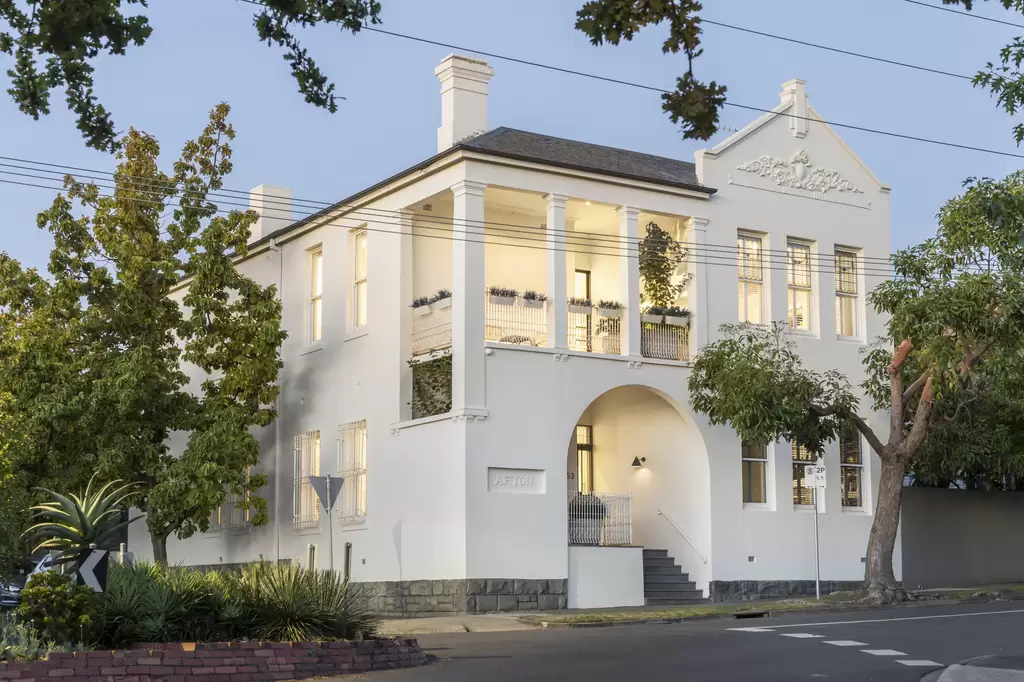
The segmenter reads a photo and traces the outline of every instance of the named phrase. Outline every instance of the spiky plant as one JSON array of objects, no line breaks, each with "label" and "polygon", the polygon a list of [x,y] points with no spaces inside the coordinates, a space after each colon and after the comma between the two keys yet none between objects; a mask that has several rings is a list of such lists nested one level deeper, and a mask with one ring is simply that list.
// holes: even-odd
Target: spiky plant
[{"label": "spiky plant", "polygon": [[115,488],[122,481],[112,481],[94,490],[96,479],[95,473],[81,496],[71,495],[65,496],[50,490],[41,488],[35,489],[50,497],[48,501],[30,508],[34,519],[42,521],[26,530],[24,536],[32,541],[40,540],[32,551],[58,551],[54,559],[55,564],[74,562],[78,563],[88,550],[107,547],[111,541],[129,525],[140,518],[122,519],[122,510],[127,507],[136,485],[130,484]]}]

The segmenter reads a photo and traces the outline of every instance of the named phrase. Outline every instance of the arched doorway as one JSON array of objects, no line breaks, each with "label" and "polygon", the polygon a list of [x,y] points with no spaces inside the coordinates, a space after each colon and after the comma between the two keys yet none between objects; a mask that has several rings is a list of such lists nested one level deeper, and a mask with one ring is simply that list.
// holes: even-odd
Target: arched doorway
[{"label": "arched doorway", "polygon": [[[570,435],[567,456],[569,545],[596,547],[643,547],[646,594],[648,603],[672,603],[702,597],[710,576],[711,521],[710,516],[710,469],[706,447],[698,429],[686,412],[660,392],[643,385],[615,387],[595,399],[581,414]],[[685,579],[671,579],[671,574],[681,574]]]}]

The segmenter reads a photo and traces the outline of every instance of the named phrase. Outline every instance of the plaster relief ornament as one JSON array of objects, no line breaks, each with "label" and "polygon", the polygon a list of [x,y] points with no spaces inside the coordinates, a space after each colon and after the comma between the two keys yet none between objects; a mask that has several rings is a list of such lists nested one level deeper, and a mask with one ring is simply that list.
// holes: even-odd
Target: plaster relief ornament
[{"label": "plaster relief ornament", "polygon": [[840,192],[863,193],[862,191],[840,175],[838,171],[830,169],[813,168],[806,151],[800,150],[794,154],[788,162],[767,155],[753,161],[749,161],[738,166],[738,170],[755,173],[763,177],[770,177],[777,185],[815,192],[826,193],[832,190]]}]

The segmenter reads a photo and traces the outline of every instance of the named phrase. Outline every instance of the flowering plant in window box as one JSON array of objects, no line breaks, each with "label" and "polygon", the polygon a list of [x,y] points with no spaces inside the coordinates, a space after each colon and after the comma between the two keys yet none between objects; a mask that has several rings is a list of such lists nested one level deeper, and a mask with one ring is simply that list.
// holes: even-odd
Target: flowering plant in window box
[{"label": "flowering plant in window box", "polygon": [[621,317],[623,306],[619,301],[603,300],[599,300],[596,306],[598,310],[599,315],[606,318],[617,318]]},{"label": "flowering plant in window box", "polygon": [[542,308],[547,299],[546,294],[537,292],[532,290],[528,290],[522,293],[522,302],[525,307],[538,308]]},{"label": "flowering plant in window box", "polygon": [[435,310],[440,310],[450,308],[452,304],[452,296],[451,291],[444,289],[439,289],[435,295],[430,300]]},{"label": "flowering plant in window box", "polygon": [[490,302],[499,305],[513,305],[518,295],[518,291],[514,289],[505,288],[494,286],[489,287]]},{"label": "flowering plant in window box", "polygon": [[424,297],[419,297],[413,300],[411,307],[415,316],[425,316],[431,314],[431,307],[430,305],[432,301],[430,297],[422,296]]},{"label": "flowering plant in window box", "polygon": [[689,309],[672,306],[664,309],[665,323],[669,325],[684,327],[689,326],[690,313]]},{"label": "flowering plant in window box", "polygon": [[652,324],[662,324],[665,319],[665,308],[661,306],[649,306],[641,315],[641,319],[643,323]]},{"label": "flowering plant in window box", "polygon": [[570,312],[587,315],[591,314],[592,306],[591,299],[578,297],[571,297],[568,302],[568,307]]}]

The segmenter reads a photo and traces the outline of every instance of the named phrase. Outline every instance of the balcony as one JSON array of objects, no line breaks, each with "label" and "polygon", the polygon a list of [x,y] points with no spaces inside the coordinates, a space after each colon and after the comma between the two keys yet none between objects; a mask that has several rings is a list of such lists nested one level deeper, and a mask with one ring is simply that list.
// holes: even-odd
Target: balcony
[{"label": "balcony", "polygon": [[529,298],[519,297],[517,292],[499,292],[498,294],[488,293],[485,300],[485,341],[517,345],[540,346],[547,346],[547,323],[546,300],[540,296]]},{"label": "balcony", "polygon": [[412,353],[413,357],[431,354],[451,347],[452,341],[452,322],[451,297],[413,307],[412,339]]}]

